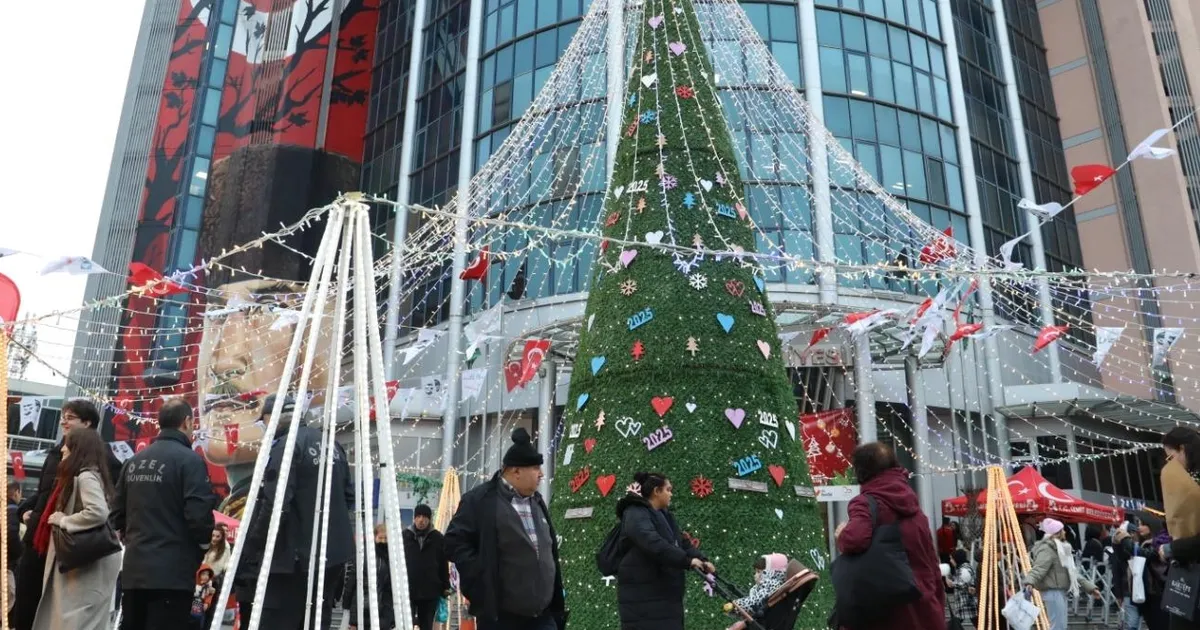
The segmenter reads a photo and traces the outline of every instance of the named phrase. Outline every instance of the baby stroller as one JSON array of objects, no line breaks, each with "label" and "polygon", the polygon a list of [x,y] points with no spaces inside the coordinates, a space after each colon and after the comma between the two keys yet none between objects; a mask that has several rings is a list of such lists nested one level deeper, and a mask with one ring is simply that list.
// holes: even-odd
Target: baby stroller
[{"label": "baby stroller", "polygon": [[[788,563],[785,581],[768,597],[765,614],[758,618],[752,617],[747,611],[737,608],[737,612],[742,616],[741,627],[751,630],[793,630],[801,607],[816,585],[820,575],[806,567],[796,559],[791,559]],[[702,573],[721,597],[730,602],[743,597],[744,593],[735,585],[718,575]]]}]

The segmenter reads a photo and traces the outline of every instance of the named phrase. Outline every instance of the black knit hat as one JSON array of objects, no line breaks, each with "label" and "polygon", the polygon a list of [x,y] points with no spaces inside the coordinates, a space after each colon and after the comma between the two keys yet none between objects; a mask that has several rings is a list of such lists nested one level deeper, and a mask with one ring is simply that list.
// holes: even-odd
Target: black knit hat
[{"label": "black knit hat", "polygon": [[544,458],[531,443],[531,437],[526,429],[518,427],[512,434],[513,445],[508,449],[503,458],[503,467],[520,467],[541,466],[544,462]]},{"label": "black knit hat", "polygon": [[414,509],[414,517],[418,517],[423,516],[428,518],[432,518],[432,512],[431,508],[427,505],[423,504],[418,504]]}]

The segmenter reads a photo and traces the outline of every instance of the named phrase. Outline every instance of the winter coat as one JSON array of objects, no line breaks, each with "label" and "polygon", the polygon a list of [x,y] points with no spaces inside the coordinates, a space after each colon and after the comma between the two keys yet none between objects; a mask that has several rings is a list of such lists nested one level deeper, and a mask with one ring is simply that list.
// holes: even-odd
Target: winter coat
[{"label": "winter coat", "polygon": [[[1039,591],[1054,590],[1069,591],[1071,587],[1069,571],[1061,562],[1055,541],[1050,538],[1044,538],[1033,545],[1030,554],[1032,567],[1025,581]],[[1080,575],[1077,566],[1078,582],[1080,593],[1086,594],[1098,589],[1096,586]]]},{"label": "winter coat", "polygon": [[[349,614],[349,624],[364,629],[374,627],[371,622],[376,610],[380,611],[380,620],[379,627],[383,630],[390,630],[396,626],[395,621],[393,593],[389,565],[389,547],[387,543],[375,543],[378,602],[371,602],[368,596],[364,604],[363,611],[366,622],[359,624],[357,601],[357,570],[353,565],[349,565],[343,596],[343,609]],[[365,596],[369,589],[369,579],[364,569],[363,576],[363,590]],[[414,578],[410,572],[409,578],[410,582]]]},{"label": "winter coat", "polygon": [[[497,585],[500,570],[497,523],[497,510],[501,479],[498,471],[489,481],[478,486],[462,496],[457,510],[444,535],[445,552],[458,571],[462,593],[470,603],[470,614],[476,617],[491,620],[497,619],[499,608]],[[556,542],[552,547],[556,569],[552,597],[547,611],[558,619],[561,626],[565,606],[558,546]],[[534,494],[534,501],[549,525],[552,540],[557,540],[548,509],[540,494]]]},{"label": "winter coat", "polygon": [[[44,572],[43,591],[34,621],[33,630],[107,630],[114,600],[113,593],[122,562],[120,552],[113,553],[86,566],[63,573],[59,571],[56,560],[56,548],[52,537],[48,551]],[[75,479],[74,489],[63,511],[66,515],[58,524],[65,532],[77,532],[94,528],[104,524],[109,516],[108,502],[100,475],[94,470],[83,470]]]},{"label": "winter coat", "polygon": [[645,498],[630,492],[617,503],[617,516],[621,520],[623,543],[626,549],[617,573],[617,592],[621,630],[682,630],[684,626],[684,600],[686,584],[686,572],[693,558],[704,558],[683,535],[670,511],[654,509]]},{"label": "winter coat", "polygon": [[1109,558],[1111,581],[1111,590],[1115,598],[1120,601],[1131,594],[1128,569],[1130,560],[1135,554],[1135,544],[1132,537],[1126,536],[1119,542],[1114,544],[1113,552]]},{"label": "winter coat", "polygon": [[905,606],[896,608],[879,628],[891,630],[926,630],[945,626],[945,592],[938,557],[933,543],[929,518],[921,511],[918,499],[908,482],[908,472],[901,468],[892,468],[881,473],[861,485],[861,494],[850,501],[848,508],[849,519],[846,526],[836,541],[841,554],[856,554],[865,552],[871,545],[874,529],[867,495],[876,498],[879,525],[898,522],[901,535],[921,598]]},{"label": "winter coat", "polygon": [[[315,427],[299,426],[297,432],[286,488],[279,486],[288,429],[284,428],[273,442],[254,514],[250,521],[243,558],[250,562],[239,562],[237,577],[238,583],[254,585],[264,556],[271,512],[277,495],[281,492],[284,496],[279,529],[270,569],[271,574],[307,573],[314,529],[321,526],[322,509],[317,502],[321,456],[322,432]],[[351,512],[355,496],[347,458],[341,446],[335,442],[333,456],[327,553],[327,566],[331,568],[347,563],[354,555],[353,532],[351,522]]]},{"label": "winter coat", "polygon": [[423,538],[418,536],[413,528],[405,529],[402,535],[408,574],[410,597],[412,601],[426,601],[439,599],[450,589],[449,570],[449,561],[446,555],[443,534],[430,526]]},{"label": "winter coat", "polygon": [[20,530],[21,522],[17,515],[18,511],[18,504],[10,501],[7,506],[8,526],[6,555],[9,569],[15,572],[22,552],[23,545],[20,537]]},{"label": "winter coat", "polygon": [[738,619],[742,619],[741,613],[738,609],[744,610],[757,619],[765,615],[767,599],[786,581],[786,570],[763,570],[759,581],[751,587],[746,596],[738,599],[733,602],[735,606],[730,615]]},{"label": "winter coat", "polygon": [[192,450],[189,438],[178,430],[168,429],[162,431],[152,444],[129,460],[118,480],[110,519],[114,529],[123,534],[126,550],[122,574],[122,588],[185,591],[192,592],[196,582],[195,577],[210,542],[214,523],[213,510],[217,503],[208,475],[207,465],[201,455]]},{"label": "winter coat", "polygon": [[[31,495],[27,497],[18,505],[16,516],[20,521],[26,513],[30,514],[23,543],[32,549],[33,537],[42,512],[45,508],[55,484],[57,476],[57,468],[61,460],[62,441],[48,450],[43,464],[36,491]],[[110,451],[108,455],[110,474],[110,479],[115,485],[120,477],[122,464]]]}]

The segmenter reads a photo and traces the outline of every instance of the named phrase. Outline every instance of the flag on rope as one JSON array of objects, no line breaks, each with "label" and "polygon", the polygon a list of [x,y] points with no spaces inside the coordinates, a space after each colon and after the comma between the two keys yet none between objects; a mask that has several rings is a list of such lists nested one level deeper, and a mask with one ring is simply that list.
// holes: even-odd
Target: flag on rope
[{"label": "flag on rope", "polygon": [[461,393],[460,400],[476,399],[481,392],[486,379],[487,372],[487,368],[473,368],[462,371],[461,380]]},{"label": "flag on rope", "polygon": [[415,342],[401,351],[404,356],[403,363],[405,366],[414,358],[429,348],[442,336],[443,332],[430,329],[420,329]]},{"label": "flag on rope", "polygon": [[72,275],[87,275],[99,273],[109,273],[107,270],[87,257],[80,256],[78,257],[61,257],[53,260],[46,264],[40,272],[40,275],[46,275],[51,273],[62,272]]},{"label": "flag on rope", "polygon": [[15,320],[18,314],[21,300],[20,292],[15,282],[3,274],[0,274],[0,322],[10,322]]},{"label": "flag on rope", "polygon": [[921,265],[929,266],[951,259],[958,254],[953,240],[954,236],[952,226],[947,226],[942,234],[936,236],[920,250],[918,261]]},{"label": "flag on rope", "polygon": [[129,283],[140,293],[156,297],[166,297],[172,295],[188,293],[188,289],[165,277],[160,273],[142,262],[134,262],[129,265],[130,274]]},{"label": "flag on rope", "polygon": [[547,339],[531,339],[526,341],[523,353],[522,362],[522,368],[519,385],[524,385],[533,380],[546,354],[550,350],[551,341]]},{"label": "flag on rope", "polygon": [[1115,170],[1109,166],[1098,164],[1087,164],[1074,167],[1071,171],[1075,193],[1080,196],[1085,195],[1101,185],[1115,174]]},{"label": "flag on rope", "polygon": [[477,256],[460,274],[460,279],[465,280],[472,280],[483,281],[486,277],[489,265],[489,248],[485,246],[480,251]]},{"label": "flag on rope", "polygon": [[527,268],[528,258],[526,257],[522,262],[516,274],[511,283],[507,292],[507,296],[513,300],[520,300],[525,297],[527,281]]},{"label": "flag on rope", "polygon": [[1154,160],[1160,160],[1165,159],[1175,154],[1174,150],[1169,148],[1153,146],[1157,142],[1167,135],[1172,130],[1165,128],[1155,130],[1134,148],[1127,157],[1128,162],[1142,157],[1143,158]]},{"label": "flag on rope", "polygon": [[1040,330],[1035,341],[1032,352],[1036,353],[1053,343],[1061,336],[1068,331],[1069,326],[1064,325],[1060,326],[1046,326]]},{"label": "flag on rope", "polygon": [[1165,364],[1169,352],[1182,335],[1184,328],[1158,328],[1154,329],[1153,338],[1153,365],[1157,367]]},{"label": "flag on rope", "polygon": [[1103,364],[1107,355],[1115,343],[1123,335],[1124,327],[1096,327],[1096,346],[1093,354],[1092,361],[1098,368]]}]

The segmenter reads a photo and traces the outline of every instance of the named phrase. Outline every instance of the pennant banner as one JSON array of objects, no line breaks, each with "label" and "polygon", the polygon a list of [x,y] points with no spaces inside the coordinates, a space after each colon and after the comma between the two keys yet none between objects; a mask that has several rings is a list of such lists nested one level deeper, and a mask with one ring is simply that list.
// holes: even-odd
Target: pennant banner
[{"label": "pennant banner", "polygon": [[404,356],[403,364],[406,365],[414,358],[429,348],[444,334],[440,331],[428,329],[422,329],[418,331],[417,340],[411,345],[401,351]]},{"label": "pennant banner", "polygon": [[1165,364],[1168,353],[1182,335],[1184,328],[1159,328],[1154,329],[1153,342],[1153,366],[1161,366]]},{"label": "pennant banner", "polygon": [[1170,129],[1157,129],[1148,136],[1133,149],[1127,157],[1127,161],[1131,161],[1139,158],[1143,158],[1155,160],[1162,160],[1174,155],[1175,151],[1173,149],[1162,147],[1154,147],[1156,143],[1170,133]]},{"label": "pennant banner", "polygon": [[14,478],[19,482],[23,482],[26,478],[26,474],[23,461],[24,459],[24,453],[20,451],[10,451],[10,459],[13,471]]},{"label": "pennant banner", "polygon": [[501,302],[496,305],[482,313],[475,319],[463,327],[463,331],[468,341],[468,345],[465,356],[472,357],[485,337],[500,331],[501,318],[504,306]]},{"label": "pennant banner", "polygon": [[487,372],[487,368],[474,368],[463,371],[461,377],[461,395],[460,400],[476,399],[481,392],[486,379]]},{"label": "pennant banner", "polygon": [[131,446],[126,441],[117,441],[109,443],[110,448],[117,459],[122,463],[123,463],[134,456],[134,452]]},{"label": "pennant banner", "polygon": [[1098,368],[1103,364],[1107,355],[1116,341],[1120,339],[1123,334],[1124,327],[1097,327],[1096,332],[1096,347],[1093,356],[1092,361]]},{"label": "pennant banner", "polygon": [[40,428],[40,424],[41,412],[45,405],[47,397],[36,397],[26,396],[21,399],[20,404],[20,422],[19,431],[23,431],[28,426],[33,427],[35,432]]},{"label": "pennant banner", "polygon": [[53,260],[43,267],[39,274],[44,275],[59,272],[63,272],[72,275],[87,275],[99,273],[108,273],[108,270],[97,264],[87,257],[62,257]]}]

